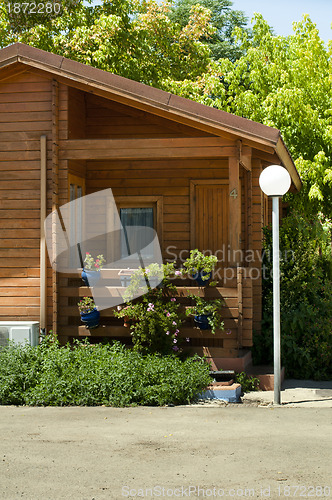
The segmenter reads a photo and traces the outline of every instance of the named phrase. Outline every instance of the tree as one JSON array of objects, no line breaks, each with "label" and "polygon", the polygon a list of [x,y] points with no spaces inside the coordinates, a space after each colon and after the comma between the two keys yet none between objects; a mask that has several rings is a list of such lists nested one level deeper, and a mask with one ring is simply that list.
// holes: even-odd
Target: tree
[{"label": "tree", "polygon": [[232,4],[232,0],[176,0],[170,12],[169,17],[174,21],[183,26],[188,22],[190,15],[191,9],[198,4],[210,10],[211,12],[211,21],[212,25],[215,29],[215,33],[204,39],[211,51],[211,57],[216,60],[223,58],[227,58],[234,61],[244,54],[243,50],[236,42],[233,32],[235,27],[241,28],[249,34],[250,30],[247,27],[248,19],[242,11],[234,10],[231,8]]},{"label": "tree", "polygon": [[104,0],[101,6],[86,5],[81,1],[66,0],[62,5],[60,15],[31,15],[27,21],[20,10],[15,19],[3,4],[0,13],[0,38],[2,46],[18,41],[121,75],[157,87],[161,86],[161,81],[166,78],[181,80],[186,77],[195,78],[205,70],[210,60],[210,50],[200,39],[210,36],[214,30],[210,23],[211,12],[198,5],[194,7],[186,25],[181,26],[169,18],[170,3],[159,4],[153,0]]}]

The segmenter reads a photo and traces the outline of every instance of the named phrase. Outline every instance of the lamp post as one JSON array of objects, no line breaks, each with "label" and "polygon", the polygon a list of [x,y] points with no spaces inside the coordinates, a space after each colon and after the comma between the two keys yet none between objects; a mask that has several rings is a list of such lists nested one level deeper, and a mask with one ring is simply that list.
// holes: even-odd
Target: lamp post
[{"label": "lamp post", "polygon": [[280,349],[280,273],[279,250],[279,198],[283,196],[289,189],[291,184],[291,179],[287,170],[279,165],[271,165],[263,170],[259,179],[259,184],[262,190],[267,196],[272,198],[272,233],[273,255],[273,325],[274,347],[274,404],[281,404],[280,389],[281,391],[281,372]]}]

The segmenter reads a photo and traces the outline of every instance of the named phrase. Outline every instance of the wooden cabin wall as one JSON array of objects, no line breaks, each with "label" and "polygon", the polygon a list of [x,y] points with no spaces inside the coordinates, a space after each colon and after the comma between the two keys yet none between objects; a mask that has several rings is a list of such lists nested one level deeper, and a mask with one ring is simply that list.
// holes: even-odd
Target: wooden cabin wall
[{"label": "wooden cabin wall", "polygon": [[[40,212],[40,135],[47,135],[47,187],[51,190],[51,166],[52,146],[51,142],[52,126],[52,84],[50,80],[28,71],[0,82],[0,249],[0,320],[39,320],[39,294]],[[49,271],[48,276],[48,289],[51,290],[51,276]],[[48,210],[51,210],[51,200],[48,199]],[[48,305],[51,306],[51,297],[49,293]]]},{"label": "wooden cabin wall", "polygon": [[262,171],[262,160],[255,158],[252,161],[252,201],[253,240],[252,247],[254,254],[254,260],[251,265],[254,270],[252,276],[253,280],[252,283],[254,308],[253,313],[253,330],[259,334],[261,330],[262,306],[262,278],[261,274],[262,270],[262,264],[261,260],[262,256],[263,234],[264,218],[264,212],[263,208],[264,196],[259,184],[259,177]]},{"label": "wooden cabin wall", "polygon": [[[193,215],[190,194],[190,186],[193,180],[220,180],[227,181],[229,177],[228,159],[200,159],[109,161],[76,161],[58,160],[58,140],[89,138],[122,138],[199,137],[212,135],[194,128],[179,124],[67,86],[35,70],[31,70],[0,80],[0,320],[39,320],[39,303],[40,203],[40,135],[47,135],[47,213],[68,202],[68,173],[86,178],[86,194],[111,187],[116,198],[120,196],[160,196],[163,200],[162,222],[163,228],[163,255],[166,260],[172,260],[180,255],[181,250],[189,250],[192,246],[190,234],[190,222]],[[240,167],[241,205],[241,250],[252,249],[256,258],[246,267],[261,270],[262,229],[264,222],[264,200],[258,181],[262,168],[262,160],[253,157],[250,175]],[[53,329],[60,304],[58,292],[58,278],[48,262],[48,323]],[[252,274],[254,312],[252,321],[254,330],[260,332],[261,310],[261,276]],[[242,345],[251,345],[249,332]],[[246,316],[248,333],[251,318]],[[252,198],[247,196],[250,188]]]},{"label": "wooden cabin wall", "polygon": [[[60,139],[81,139],[85,138],[86,122],[86,95],[84,92],[74,88],[62,85],[63,91],[63,95],[66,96],[65,120],[59,134]],[[67,167],[67,173],[80,177],[85,179],[86,173],[86,161],[78,161],[72,160],[68,161],[62,160]],[[65,202],[69,201],[68,196]]]},{"label": "wooden cabin wall", "polygon": [[169,137],[195,137],[212,136],[211,134],[162,118],[155,116],[143,111],[125,106],[119,103],[112,101],[108,101],[97,96],[86,94],[86,119],[85,138],[146,138]]},{"label": "wooden cabin wall", "polygon": [[85,138],[86,122],[86,100],[85,93],[75,88],[67,87],[68,99],[68,122],[67,137],[65,138],[72,139],[76,139]]},{"label": "wooden cabin wall", "polygon": [[103,189],[112,188],[115,199],[120,196],[163,196],[163,204],[162,224],[163,228],[163,257],[168,260],[174,259],[173,255],[179,258],[181,250],[187,250],[191,249],[190,236],[190,180],[209,179],[213,180],[220,179],[228,180],[228,160],[189,159],[187,160],[105,161],[87,161],[86,189],[88,194]]}]

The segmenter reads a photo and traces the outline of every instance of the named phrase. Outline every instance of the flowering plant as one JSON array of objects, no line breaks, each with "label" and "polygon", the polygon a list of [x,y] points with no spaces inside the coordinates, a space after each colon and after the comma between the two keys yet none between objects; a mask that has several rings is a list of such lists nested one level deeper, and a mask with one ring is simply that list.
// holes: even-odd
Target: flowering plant
[{"label": "flowering plant", "polygon": [[83,297],[83,299],[78,303],[78,307],[81,314],[86,314],[93,311],[96,307],[94,300],[90,297]]},{"label": "flowering plant", "polygon": [[[135,320],[130,327],[134,349],[144,354],[153,353],[168,354],[173,351],[175,353],[181,353],[179,334],[179,328],[183,321],[180,311],[180,305],[174,297],[171,297],[172,292],[176,290],[169,277],[173,274],[170,265],[166,264],[163,270],[162,288],[149,288],[147,293],[137,301],[128,301],[126,307],[114,312],[116,317],[127,318],[131,320]],[[130,292],[134,293],[140,282],[135,279],[131,284]],[[137,278],[140,278],[145,274],[149,275],[151,273],[141,269],[140,274],[137,272]]]},{"label": "flowering plant", "polygon": [[103,255],[102,254],[97,256],[95,261],[94,259],[89,252],[86,252],[86,256],[84,260],[84,269],[89,270],[93,270],[100,271],[101,268],[102,270],[103,265],[106,261]]}]

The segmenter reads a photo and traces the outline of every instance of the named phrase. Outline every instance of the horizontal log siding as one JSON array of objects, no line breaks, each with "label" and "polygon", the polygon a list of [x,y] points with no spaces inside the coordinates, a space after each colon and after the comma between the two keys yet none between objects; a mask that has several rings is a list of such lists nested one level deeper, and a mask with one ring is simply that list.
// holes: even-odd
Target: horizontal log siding
[{"label": "horizontal log siding", "polygon": [[136,109],[127,107],[121,104],[103,99],[99,97],[91,95],[85,95],[86,115],[86,119],[85,138],[133,138],[182,137],[209,136],[212,135],[190,127],[162,118],[147,113]]},{"label": "horizontal log siding", "polygon": [[253,159],[252,162],[252,242],[255,258],[251,264],[252,286],[253,304],[255,304],[253,312],[253,331],[260,333],[261,329],[262,307],[262,288],[261,265],[261,257],[263,238],[263,195],[259,185],[259,177],[262,170],[262,163],[260,159]]},{"label": "horizontal log siding", "polygon": [[[63,84],[59,84],[59,138],[62,137],[68,138],[69,134],[68,125],[68,105],[69,98],[68,91],[69,87]],[[68,161],[59,159],[59,173],[58,196],[58,202],[59,206],[60,206],[68,202]]]},{"label": "horizontal log siding", "polygon": [[226,179],[228,174],[227,160],[171,160],[169,161],[113,161],[107,162],[87,161],[87,176],[86,185],[88,194],[101,189],[111,188],[115,197],[120,196],[142,196],[146,195],[163,196],[163,254],[165,259],[172,259],[174,253],[178,256],[181,250],[190,249],[190,179]]},{"label": "horizontal log siding", "polygon": [[[69,100],[68,89],[67,85],[59,84],[59,138],[62,137],[69,138],[68,121],[68,114]],[[59,159],[59,174],[58,197],[58,202],[60,207],[69,201],[68,198],[68,160],[63,160]]]},{"label": "horizontal log siding", "polygon": [[[51,190],[51,165],[52,151],[51,134],[52,128],[51,117],[52,113],[51,100],[51,81],[31,72],[25,72],[0,82],[0,320],[39,320],[39,300],[40,204],[40,135],[47,135],[47,188]],[[48,273],[49,306],[51,306],[51,274],[50,269]],[[51,210],[51,200],[48,198],[48,210]]]},{"label": "horizontal log siding", "polygon": [[[70,133],[70,126],[73,131],[77,125],[77,120],[70,118],[70,101],[72,98],[72,102],[75,112],[77,112],[76,99],[76,91],[69,88],[67,85],[59,84],[59,114],[58,133],[59,139],[69,139]],[[61,324],[60,318],[62,313],[60,303],[61,305],[61,293],[62,289],[59,283],[60,279],[59,276],[64,276],[57,273],[57,276],[53,275],[53,287],[52,298],[53,320],[57,319],[57,333],[61,342],[66,343],[69,337],[64,336],[59,327]],[[58,198],[57,202],[59,207],[69,202],[68,195],[68,178],[69,164],[68,160],[58,159]],[[68,278],[63,279],[68,283]],[[80,171],[81,166],[78,167]]]}]

